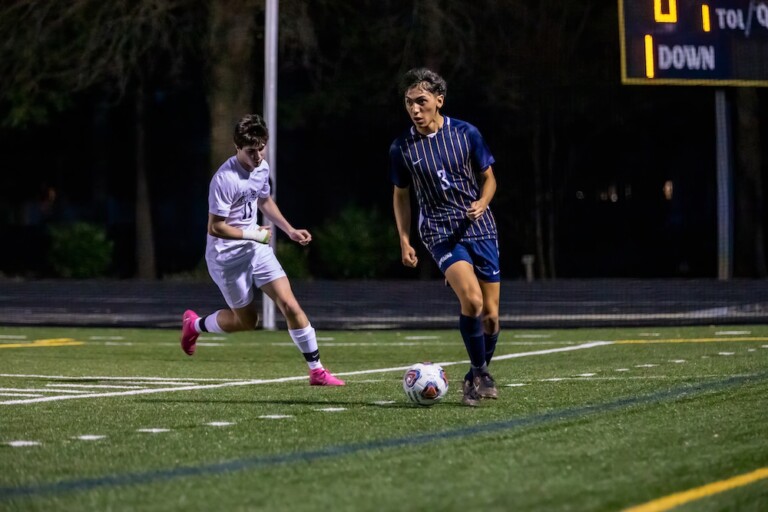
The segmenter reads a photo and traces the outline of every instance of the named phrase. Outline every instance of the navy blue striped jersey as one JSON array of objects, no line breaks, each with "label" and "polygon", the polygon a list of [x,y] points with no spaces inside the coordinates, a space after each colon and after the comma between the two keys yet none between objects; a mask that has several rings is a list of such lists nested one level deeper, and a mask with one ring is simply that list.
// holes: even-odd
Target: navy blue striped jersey
[{"label": "navy blue striped jersey", "polygon": [[497,239],[496,222],[489,207],[481,217],[473,222],[467,218],[466,212],[470,205],[480,197],[480,186],[475,173],[486,171],[495,161],[478,129],[469,123],[444,116],[443,127],[433,134],[425,136],[412,127],[393,142],[390,148],[390,179],[396,187],[404,188],[413,184],[419,208],[419,233],[424,244],[431,249],[435,244],[448,241],[455,243],[462,240]]}]

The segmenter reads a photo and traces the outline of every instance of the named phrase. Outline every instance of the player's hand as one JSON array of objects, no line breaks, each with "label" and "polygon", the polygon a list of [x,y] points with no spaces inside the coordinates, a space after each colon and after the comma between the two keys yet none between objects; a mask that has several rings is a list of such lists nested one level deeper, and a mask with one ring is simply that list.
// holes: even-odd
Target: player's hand
[{"label": "player's hand", "polygon": [[472,221],[479,219],[485,212],[488,205],[482,201],[478,200],[471,203],[470,207],[468,209],[466,214],[468,218]]},{"label": "player's hand", "polygon": [[408,245],[401,248],[401,256],[403,265],[407,267],[414,268],[418,265],[418,260],[415,249],[412,246]]},{"label": "player's hand", "polygon": [[312,241],[312,237],[308,230],[302,229],[294,229],[289,233],[289,237],[294,241],[304,246],[308,244]]}]

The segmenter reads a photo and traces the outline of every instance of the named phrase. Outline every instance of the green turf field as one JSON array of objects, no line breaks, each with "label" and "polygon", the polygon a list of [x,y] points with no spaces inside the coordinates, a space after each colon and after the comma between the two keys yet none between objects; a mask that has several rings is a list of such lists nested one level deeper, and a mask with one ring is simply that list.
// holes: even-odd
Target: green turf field
[{"label": "green turf field", "polygon": [[[0,327],[0,510],[367,511],[613,511],[641,505],[643,511],[768,511],[768,326],[715,326],[711,327],[503,331],[491,369],[501,396],[474,409],[460,406],[460,381],[466,369],[466,353],[456,331],[319,332],[322,362],[349,384],[342,388],[308,387],[305,362],[284,331],[201,337],[196,356],[188,357],[179,349],[177,330],[147,330]],[[408,405],[400,383],[404,368],[423,359],[442,363],[452,384],[445,400],[430,409]]]}]

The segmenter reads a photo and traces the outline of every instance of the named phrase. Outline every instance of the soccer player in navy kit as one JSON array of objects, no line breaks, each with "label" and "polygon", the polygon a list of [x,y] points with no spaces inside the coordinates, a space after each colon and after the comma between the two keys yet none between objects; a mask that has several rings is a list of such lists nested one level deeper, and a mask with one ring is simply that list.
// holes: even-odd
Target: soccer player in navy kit
[{"label": "soccer player in navy kit", "polygon": [[409,189],[414,188],[419,210],[418,226],[421,239],[445,276],[460,302],[459,328],[471,363],[464,380],[462,402],[469,406],[477,406],[482,398],[497,398],[498,392],[488,367],[496,347],[499,330],[500,273],[496,223],[489,206],[496,190],[496,182],[492,167],[495,161],[478,129],[469,123],[442,115],[440,111],[445,101],[447,82],[439,75],[427,68],[410,69],[402,78],[400,91],[413,126],[393,142],[390,148],[390,177],[394,185],[393,208],[400,241],[402,262],[405,266],[416,267],[418,260],[410,239],[411,211]]},{"label": "soccer player in navy kit", "polygon": [[208,232],[206,250],[206,261],[210,275],[219,288],[230,309],[219,310],[203,317],[190,310],[185,311],[182,318],[181,348],[190,356],[194,354],[200,332],[228,333],[255,329],[258,323],[258,313],[254,298],[257,289],[264,291],[276,304],[286,319],[290,336],[304,356],[309,368],[309,384],[325,386],[344,386],[344,382],[327,371],[321,364],[315,331],[294,295],[287,277],[268,243],[272,232],[256,225],[256,208],[260,211],[295,242],[305,245],[311,242],[312,236],[307,230],[294,228],[285,218],[270,194],[269,165],[264,159],[268,134],[264,119],[255,113],[242,118],[236,125],[234,135],[236,154],[223,163],[211,180],[208,201]]}]

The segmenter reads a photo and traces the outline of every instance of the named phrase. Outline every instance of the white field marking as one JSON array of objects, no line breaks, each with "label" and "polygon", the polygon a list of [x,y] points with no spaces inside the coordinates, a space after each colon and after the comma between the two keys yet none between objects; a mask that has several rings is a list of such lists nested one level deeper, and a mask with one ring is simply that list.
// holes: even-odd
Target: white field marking
[{"label": "white field marking", "polygon": [[677,364],[681,364],[687,362],[686,360],[682,359],[672,359],[674,360],[669,360],[668,362]]},{"label": "white field marking", "polygon": [[95,441],[100,440],[106,438],[106,436],[104,435],[80,435],[72,438],[75,439],[86,441]]},{"label": "white field marking", "polygon": [[751,334],[751,331],[718,331],[720,332],[715,332],[715,336],[719,336],[738,335],[747,335]]},{"label": "white field marking", "polygon": [[37,441],[31,441],[21,440],[17,441],[12,441],[4,443],[12,447],[20,447],[37,446],[41,445],[41,443]]},{"label": "white field marking", "polygon": [[516,334],[512,337],[517,338],[548,338],[552,336],[551,334]]},{"label": "white field marking", "polygon": [[202,336],[197,339],[200,341],[223,341],[227,340],[227,337],[219,336],[210,336],[202,337]]},{"label": "white field marking", "polygon": [[379,401],[375,401],[371,403],[374,405],[378,405],[381,406],[388,405],[396,403],[396,401],[392,400],[383,400]]},{"label": "white field marking", "polygon": [[390,381],[387,379],[365,379],[363,380],[354,380],[355,383],[377,383]]},{"label": "white field marking", "polygon": [[335,340],[335,337],[317,337],[315,338],[319,341],[331,341]]},{"label": "white field marking", "polygon": [[617,368],[619,369],[615,369],[615,371],[620,372],[627,372],[631,370],[627,368]]},{"label": "white field marking", "polygon": [[158,385],[177,386],[192,386],[196,384],[193,382],[169,381],[155,382],[157,381],[148,382],[150,381],[126,381],[126,384],[135,385],[139,387],[143,388],[149,385],[154,386]]},{"label": "white field marking", "polygon": [[87,391],[73,390],[60,390],[44,388],[45,389],[20,388],[0,388],[0,391],[20,392],[47,393],[73,393],[77,394],[84,393],[88,393]]},{"label": "white field marking", "polygon": [[761,348],[765,348],[768,349],[768,345],[762,345]]},{"label": "white field marking", "polygon": [[725,356],[731,356],[735,354],[735,352],[718,352],[718,355]]},{"label": "white field marking", "polygon": [[[21,374],[0,374],[0,377],[25,378],[33,378],[51,380],[58,380],[62,379],[73,380],[87,380],[124,381],[128,380],[145,381],[154,381],[160,383],[167,381],[179,381],[179,377],[158,377],[136,376],[121,377],[107,376],[65,376],[59,375],[53,376],[49,375]],[[183,380],[198,382],[240,382],[244,379],[222,378],[184,378]]]},{"label": "white field marking", "polygon": [[45,385],[48,387],[75,388],[114,389],[141,389],[141,386],[125,385],[108,385],[86,384],[60,384],[50,383]]},{"label": "white field marking", "polygon": [[660,333],[652,332],[647,332],[643,333],[638,333],[638,336],[643,337],[656,337],[660,336]]},{"label": "white field marking", "polygon": [[102,343],[106,346],[132,346],[135,344],[132,342],[112,342],[109,341]]},{"label": "white field marking", "polygon": [[40,394],[22,393],[11,393],[1,392],[0,396],[17,397],[40,397],[45,396]]},{"label": "white field marking", "polygon": [[546,379],[541,379],[541,382],[557,382],[562,381],[567,379],[563,378],[548,378]]},{"label": "white field marking", "polygon": [[753,348],[748,348],[747,351],[750,352],[754,352],[757,350]]},{"label": "white field marking", "polygon": [[[417,346],[444,346],[453,345],[457,342],[453,340],[443,341],[431,341],[413,340],[415,341],[391,342],[347,342],[323,343],[320,347],[354,347],[359,346],[363,347],[374,346],[406,347]],[[496,346],[507,345],[534,346],[551,345],[576,345],[576,342],[542,341],[537,342],[513,341],[500,341]],[[296,347],[292,342],[274,342],[269,345],[280,347]]]},{"label": "white field marking", "polygon": [[291,415],[285,415],[274,414],[270,415],[263,415],[258,417],[258,418],[263,419],[285,419],[294,417]]},{"label": "white field marking", "polygon": [[159,433],[163,433],[170,432],[170,429],[164,428],[147,428],[143,429],[137,429],[136,432],[147,433],[155,434]]},{"label": "white field marking", "polygon": [[93,340],[123,340],[126,339],[122,336],[89,336],[88,339]]},{"label": "white field marking", "polygon": [[403,338],[410,340],[424,340],[435,339],[439,339],[442,337],[438,336],[432,336],[427,335],[423,336],[406,336]]},{"label": "white field marking", "polygon": [[0,335],[0,339],[16,340],[20,340],[27,339],[27,335]]},{"label": "white field marking", "polygon": [[640,365],[635,365],[636,368],[650,368],[658,366],[658,364],[638,364]]},{"label": "white field marking", "polygon": [[[0,405],[14,405],[80,398],[100,398],[118,396],[130,396],[179,391],[210,389],[226,387],[281,383],[306,380],[307,375],[270,379],[237,380],[231,379],[188,379],[195,381],[208,380],[219,381],[214,384],[204,384],[191,386],[171,387],[99,393],[87,393],[80,395],[72,395],[45,397],[16,400],[0,401]],[[612,345],[612,341],[596,341],[579,345],[501,355],[494,356],[494,361],[574,351],[591,348]],[[402,372],[409,368],[411,364],[404,366],[364,370],[336,373],[337,376],[348,376],[395,372]],[[462,365],[469,364],[469,360],[448,361],[436,363],[442,366]],[[125,380],[127,377],[111,377],[112,380]],[[35,376],[35,377],[51,379],[57,377],[45,376]],[[72,377],[59,376],[60,379],[71,379]],[[19,376],[13,375],[0,374],[0,376]],[[156,380],[153,378],[146,378],[146,380]]]},{"label": "white field marking", "polygon": [[513,384],[509,384],[503,385],[506,387],[521,387],[526,385],[528,384],[522,383],[511,383]]},{"label": "white field marking", "polygon": [[339,412],[347,410],[346,408],[342,407],[328,407],[326,408],[318,408],[314,409],[315,411],[324,412]]},{"label": "white field marking", "polygon": [[592,377],[596,375],[596,373],[585,373],[581,374],[575,376],[577,377]]},{"label": "white field marking", "polygon": [[196,342],[197,346],[208,347],[220,347],[228,345],[232,345],[231,344],[219,343],[201,342],[200,341]]},{"label": "white field marking", "polygon": [[231,422],[221,421],[215,421],[211,422],[205,423],[205,425],[217,427],[222,427],[234,425],[235,423]]},{"label": "white field marking", "polygon": [[496,346],[505,345],[535,346],[552,345],[575,345],[579,342],[559,341],[499,341]]}]

